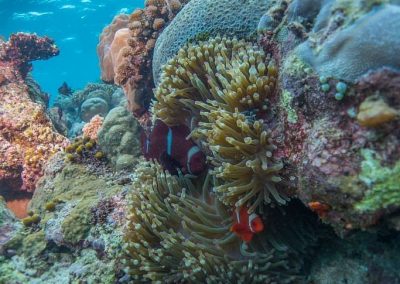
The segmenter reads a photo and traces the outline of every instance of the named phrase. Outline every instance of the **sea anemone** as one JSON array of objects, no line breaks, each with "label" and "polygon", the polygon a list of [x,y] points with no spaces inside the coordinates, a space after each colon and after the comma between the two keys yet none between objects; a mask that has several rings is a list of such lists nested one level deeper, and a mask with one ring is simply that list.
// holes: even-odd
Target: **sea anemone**
[{"label": "sea anemone", "polygon": [[265,127],[263,120],[257,118],[261,112],[267,111],[268,99],[275,90],[277,75],[277,68],[274,61],[256,45],[242,40],[217,37],[208,41],[188,45],[179,51],[177,56],[172,59],[164,66],[160,84],[155,93],[156,99],[153,109],[155,116],[170,125],[187,123],[194,127],[190,137],[201,140],[212,153],[211,161],[215,168],[210,172],[223,181],[221,185],[214,188],[223,204],[239,207],[247,205],[250,213],[265,202],[269,203],[273,200],[283,205],[289,199],[282,193],[278,193],[275,184],[281,180],[278,174],[283,164],[273,158],[274,145],[270,133]]},{"label": "sea anemone", "polygon": [[[248,245],[242,243],[230,230],[232,223],[231,214],[223,204],[210,193],[214,180],[210,175],[192,180],[182,176],[172,176],[159,165],[151,162],[141,162],[136,170],[131,193],[129,225],[125,232],[126,254],[125,264],[131,276],[140,281],[152,281],[156,283],[217,283],[221,282],[238,283],[267,283],[277,281],[285,283],[299,279],[299,259],[289,252],[288,246],[281,244],[279,239],[269,243],[270,236],[266,236]],[[272,236],[277,230],[271,229]]]}]

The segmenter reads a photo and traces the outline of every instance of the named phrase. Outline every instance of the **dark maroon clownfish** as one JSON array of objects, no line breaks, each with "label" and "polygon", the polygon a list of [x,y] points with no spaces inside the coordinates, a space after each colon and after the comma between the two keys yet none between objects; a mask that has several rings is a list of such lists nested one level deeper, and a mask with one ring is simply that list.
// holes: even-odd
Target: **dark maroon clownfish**
[{"label": "dark maroon clownfish", "polygon": [[189,127],[182,125],[169,127],[163,122],[160,120],[156,120],[152,130],[149,134],[142,133],[142,151],[146,159],[155,159],[167,170],[173,174],[177,174],[177,169],[179,169],[185,174],[189,174],[196,175],[201,173],[206,167],[205,160],[205,156],[197,145],[190,139],[185,139],[190,133]]}]

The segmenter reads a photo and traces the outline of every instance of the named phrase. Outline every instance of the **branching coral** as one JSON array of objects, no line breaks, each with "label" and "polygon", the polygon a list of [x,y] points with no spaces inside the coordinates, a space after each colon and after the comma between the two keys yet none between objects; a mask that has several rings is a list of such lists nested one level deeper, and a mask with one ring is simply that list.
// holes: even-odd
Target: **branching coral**
[{"label": "branching coral", "polygon": [[[133,191],[131,197],[129,224],[125,235],[127,259],[125,264],[130,268],[129,272],[136,280],[143,281],[150,280],[156,283],[217,283],[221,282],[230,283],[268,283],[276,281],[280,283],[285,283],[298,280],[299,267],[297,257],[278,239],[273,241],[275,229],[249,246],[239,243],[237,238],[230,232],[231,220],[230,215],[226,208],[209,193],[213,182],[211,176],[194,180],[179,176],[171,176],[168,172],[164,172],[160,165],[144,162],[138,166],[133,184]],[[295,239],[302,242],[309,238],[305,237]]]},{"label": "branching coral", "polygon": [[277,192],[274,184],[280,181],[278,171],[282,168],[282,164],[274,160],[272,153],[275,149],[269,131],[264,129],[263,121],[255,118],[260,111],[267,111],[267,99],[274,92],[277,75],[277,69],[274,62],[257,46],[242,40],[217,37],[209,41],[187,46],[179,51],[177,56],[164,66],[160,84],[155,93],[157,100],[154,106],[154,114],[165,122],[170,125],[186,123],[194,118],[198,121],[198,127],[193,130],[192,137],[206,140],[205,144],[213,153],[212,162],[215,167],[212,172],[226,183],[214,188],[221,199],[225,204],[239,207],[243,205],[250,205],[249,212],[253,211],[263,202],[271,202],[270,194],[279,203],[285,203],[287,198]]}]

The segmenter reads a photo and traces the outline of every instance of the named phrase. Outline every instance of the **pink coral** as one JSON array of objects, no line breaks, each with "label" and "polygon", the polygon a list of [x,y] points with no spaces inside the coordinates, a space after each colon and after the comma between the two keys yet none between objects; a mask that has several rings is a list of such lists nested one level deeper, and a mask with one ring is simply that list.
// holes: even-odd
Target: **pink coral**
[{"label": "pink coral", "polygon": [[[116,17],[111,25],[104,30],[100,40],[98,51],[102,69],[102,79],[106,81],[111,81],[111,73],[114,82],[122,87],[127,98],[128,104],[128,110],[132,112],[136,117],[142,116],[148,109],[152,95],[153,83],[151,68],[152,63],[151,59],[156,40],[162,30],[189,0],[147,0],[144,9],[137,9],[129,16],[129,25],[117,27],[118,22]],[[108,65],[110,61],[113,62],[112,68]],[[109,41],[112,37],[113,42]]]},{"label": "pink coral", "polygon": [[23,77],[25,77],[32,67],[30,62],[36,60],[44,60],[59,54],[59,50],[52,39],[45,37],[40,37],[35,34],[19,33],[15,34],[12,34],[7,42],[0,42],[0,59],[2,67],[8,64]]},{"label": "pink coral", "polygon": [[97,47],[97,53],[99,58],[101,71],[101,79],[107,82],[113,82],[115,73],[114,70],[119,66],[118,62],[119,62],[118,58],[120,53],[124,46],[127,46],[127,36],[122,36],[120,30],[126,29],[128,25],[129,15],[122,14],[115,17],[110,25],[104,28],[101,34],[99,39],[99,43]]},{"label": "pink coral", "polygon": [[39,59],[45,59],[58,53],[53,41],[47,38],[43,38],[33,35],[19,33],[10,37],[10,42],[0,42],[0,74],[3,79],[0,85],[0,180],[0,186],[8,190],[34,192],[36,183],[43,173],[43,168],[50,156],[65,147],[68,142],[66,138],[54,131],[52,123],[46,114],[43,106],[34,102],[30,99],[27,84],[24,80],[26,73],[30,68],[29,61]]},{"label": "pink coral", "polygon": [[100,129],[102,125],[104,120],[103,117],[99,116],[100,115],[95,115],[82,129],[84,137],[87,137],[93,140],[97,141],[98,136],[98,132]]}]

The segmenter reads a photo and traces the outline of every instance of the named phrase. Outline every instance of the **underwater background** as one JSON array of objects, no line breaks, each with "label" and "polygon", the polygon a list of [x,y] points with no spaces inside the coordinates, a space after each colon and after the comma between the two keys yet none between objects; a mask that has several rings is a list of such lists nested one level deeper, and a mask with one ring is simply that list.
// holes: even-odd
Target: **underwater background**
[{"label": "underwater background", "polygon": [[17,31],[22,32],[32,32],[42,36],[46,35],[54,39],[61,51],[60,55],[47,62],[38,61],[34,63],[33,75],[44,91],[52,95],[50,101],[53,102],[59,88],[63,82],[67,82],[73,89],[81,89],[86,83],[98,81],[100,72],[96,49],[101,31],[117,14],[132,12],[135,8],[143,5],[143,0],[73,0],[69,1],[59,0],[1,0],[0,5],[0,34],[6,38]]},{"label": "underwater background", "polygon": [[236,0],[56,1],[0,1],[0,284],[43,284],[201,283],[400,284],[400,91],[400,0]]}]

